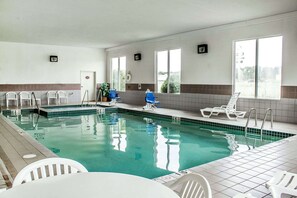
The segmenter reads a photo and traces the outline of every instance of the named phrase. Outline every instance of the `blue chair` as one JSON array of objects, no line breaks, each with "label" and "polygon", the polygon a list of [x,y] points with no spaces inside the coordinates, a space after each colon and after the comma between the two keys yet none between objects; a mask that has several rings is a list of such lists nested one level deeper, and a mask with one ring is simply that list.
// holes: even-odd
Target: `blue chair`
[{"label": "blue chair", "polygon": [[111,101],[110,104],[111,105],[116,103],[118,99],[120,99],[120,97],[119,97],[117,91],[116,93],[116,89],[110,89],[109,92],[109,97]]},{"label": "blue chair", "polygon": [[154,96],[153,92],[152,92],[148,90],[147,89],[145,99],[146,105],[142,108],[145,110],[153,110],[158,106],[155,106],[161,103],[158,101],[156,101],[156,97]]}]

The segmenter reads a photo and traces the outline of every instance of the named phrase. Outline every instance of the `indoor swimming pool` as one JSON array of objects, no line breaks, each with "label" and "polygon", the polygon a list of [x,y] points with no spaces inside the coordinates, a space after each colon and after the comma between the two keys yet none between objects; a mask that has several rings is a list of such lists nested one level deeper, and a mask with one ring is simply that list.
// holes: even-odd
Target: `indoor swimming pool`
[{"label": "indoor swimming pool", "polygon": [[229,156],[235,153],[246,150],[255,146],[260,146],[281,139],[280,137],[270,136],[264,136],[263,142],[256,136],[246,141],[242,131],[234,129],[230,129],[178,120],[148,115],[142,116],[138,113],[124,112],[117,111],[103,114],[94,114],[75,116],[65,116],[48,118],[32,113],[23,113],[17,116],[7,115],[10,120],[36,140],[56,154],[61,157],[71,158],[80,162],[90,171],[96,171],[117,172],[137,175],[149,178],[153,178],[179,171]]}]

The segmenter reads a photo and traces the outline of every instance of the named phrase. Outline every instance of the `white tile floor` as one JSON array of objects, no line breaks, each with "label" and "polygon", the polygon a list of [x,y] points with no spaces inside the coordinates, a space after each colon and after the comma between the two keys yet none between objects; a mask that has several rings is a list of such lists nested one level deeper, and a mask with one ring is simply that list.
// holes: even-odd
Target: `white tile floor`
[{"label": "white tile floor", "polygon": [[[286,170],[297,173],[297,137],[294,136],[286,139],[244,152],[203,165],[191,168],[187,172],[195,172],[204,175],[210,182],[214,197],[222,198],[225,197],[231,197],[239,193],[250,193],[256,197],[271,197],[264,185],[273,175],[277,171],[282,170]],[[23,168],[27,164],[33,161],[47,157],[55,155],[38,143],[29,136],[20,132],[18,128],[10,125],[6,118],[0,115],[0,145],[17,172]],[[198,112],[191,112],[169,109],[160,109],[155,110],[153,113],[187,118],[239,126],[245,126],[246,119],[235,121],[231,121],[224,117],[215,118],[202,118]],[[283,132],[287,132],[297,134],[297,125],[282,123],[274,123],[274,130]],[[154,179],[168,186],[182,174],[172,174],[162,177]],[[142,107],[138,106],[123,104],[117,104],[118,107],[140,111],[142,111]],[[29,160],[24,160],[22,156],[29,153],[33,153],[37,154],[37,158]],[[264,127],[270,130],[268,122]]]}]

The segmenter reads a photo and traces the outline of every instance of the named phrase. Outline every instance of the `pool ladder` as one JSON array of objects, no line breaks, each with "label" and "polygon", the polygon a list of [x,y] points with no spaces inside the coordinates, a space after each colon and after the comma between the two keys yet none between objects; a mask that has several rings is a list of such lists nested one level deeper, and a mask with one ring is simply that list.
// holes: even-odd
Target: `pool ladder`
[{"label": "pool ladder", "polygon": [[40,114],[40,110],[36,97],[34,92],[31,93],[31,94],[34,99],[36,107],[37,107],[38,114]]},{"label": "pool ladder", "polygon": [[99,91],[96,97],[95,105],[96,107],[99,100],[100,97],[100,103],[102,103],[102,96],[103,98],[102,94],[102,90],[100,88]]},{"label": "pool ladder", "polygon": [[81,105],[81,107],[82,107],[85,101],[85,97],[87,100],[87,106],[88,104],[89,98],[89,94],[88,90],[85,90],[83,98]]},{"label": "pool ladder", "polygon": [[[250,119],[251,116],[254,111],[255,117],[255,128],[257,125],[257,110],[255,108],[251,108],[249,111],[249,113],[247,121],[245,127],[245,136],[246,144],[249,150],[250,150],[250,147],[248,143],[248,139],[247,134],[248,136],[247,132],[248,134],[248,126]],[[253,140],[255,140],[254,143],[253,148],[255,148],[256,139]]]},{"label": "pool ladder", "polygon": [[260,133],[261,135],[261,140],[262,142],[263,134],[263,130],[266,119],[269,112],[270,112],[270,117],[271,127],[272,130],[273,126],[273,114],[274,116],[273,111],[271,108],[268,108],[265,113],[265,114],[262,124]]},{"label": "pool ladder", "polygon": [[[273,128],[273,110],[270,108],[268,108],[265,113],[265,114],[261,127],[260,134],[260,138],[262,142],[263,140],[263,130],[266,119],[269,112],[270,112],[271,122],[271,128]],[[248,126],[250,119],[251,116],[254,111],[255,113],[255,128],[257,125],[257,110],[255,108],[251,108],[249,111],[249,115],[246,123],[245,130],[245,137],[247,141]],[[250,146],[247,143],[248,147]]]}]

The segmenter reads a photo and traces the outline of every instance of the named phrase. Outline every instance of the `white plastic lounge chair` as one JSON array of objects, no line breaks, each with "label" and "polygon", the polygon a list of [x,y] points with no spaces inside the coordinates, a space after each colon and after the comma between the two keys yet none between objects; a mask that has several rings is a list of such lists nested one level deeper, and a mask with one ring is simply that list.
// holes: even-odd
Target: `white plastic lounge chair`
[{"label": "white plastic lounge chair", "polygon": [[70,159],[60,158],[45,158],[47,159],[40,160],[35,162],[28,165],[19,172],[15,178],[13,182],[13,187],[14,187],[21,184],[44,178],[59,175],[73,174],[75,173],[88,172],[86,168],[83,165],[76,161]]},{"label": "white plastic lounge chair", "polygon": [[9,105],[9,101],[14,101],[17,107],[18,105],[18,100],[16,92],[7,92],[6,95],[6,107],[10,106]]},{"label": "white plastic lounge chair", "polygon": [[50,103],[51,98],[53,101],[54,99],[54,101],[56,105],[58,101],[57,92],[55,91],[48,91],[47,94],[48,106]]},{"label": "white plastic lounge chair", "polygon": [[62,104],[62,100],[65,100],[66,105],[68,102],[68,94],[64,91],[59,91],[57,92],[58,96],[58,103],[61,104]]},{"label": "white plastic lounge chair", "polygon": [[30,106],[32,105],[31,100],[31,94],[29,92],[23,91],[19,93],[20,99],[20,106],[22,107],[23,102],[26,102],[27,101]]},{"label": "white plastic lounge chair", "polygon": [[[208,118],[213,115],[217,116],[218,115],[221,113],[225,113],[230,120],[235,120],[238,118],[242,118],[245,116],[246,112],[244,111],[237,111],[236,108],[236,103],[239,97],[240,93],[241,92],[236,92],[238,93],[234,93],[230,99],[227,105],[222,105],[221,107],[205,108],[200,110],[203,117],[207,117]],[[209,112],[208,116],[207,114],[206,116],[205,112]]]},{"label": "white plastic lounge chair", "polygon": [[276,174],[276,175],[266,183],[266,187],[269,189],[272,194],[273,198],[281,198],[281,194],[287,194],[295,196],[297,196],[297,174],[292,173],[285,171],[281,171],[277,173]]},{"label": "white plastic lounge chair", "polygon": [[179,186],[182,185],[182,187],[179,193],[179,196],[182,198],[212,198],[212,194],[210,186],[206,178],[201,175],[192,173],[190,173],[183,176],[176,181],[169,187],[173,189],[173,190]]}]

